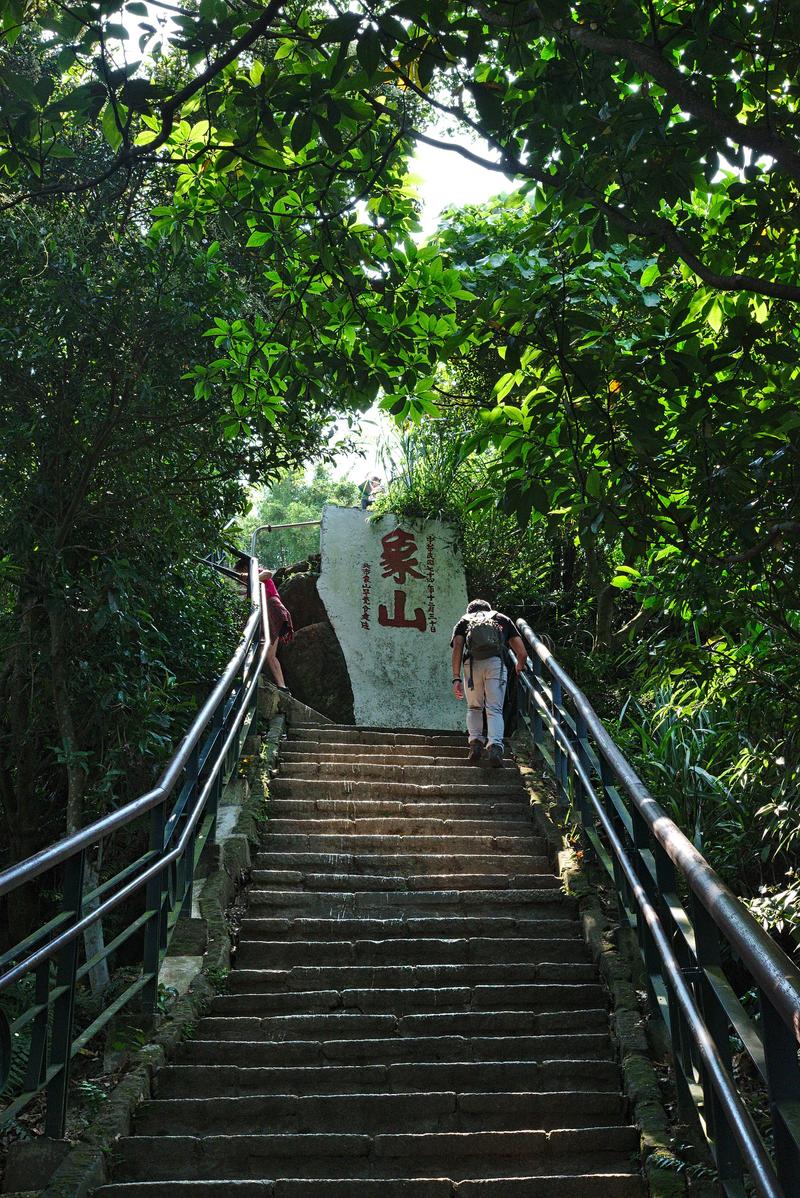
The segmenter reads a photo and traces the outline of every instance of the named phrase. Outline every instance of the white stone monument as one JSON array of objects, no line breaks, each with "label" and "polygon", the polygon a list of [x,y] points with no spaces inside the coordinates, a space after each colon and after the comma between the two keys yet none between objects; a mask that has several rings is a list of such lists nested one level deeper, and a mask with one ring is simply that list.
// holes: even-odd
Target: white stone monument
[{"label": "white stone monument", "polygon": [[465,705],[453,698],[450,641],[453,626],[465,611],[467,600],[464,570],[454,531],[440,521],[411,520],[390,514],[375,518],[365,511],[328,505],[323,510],[321,536],[321,574],[317,587],[342,648],[352,684],[356,724],[392,728],[462,729],[465,721]]}]

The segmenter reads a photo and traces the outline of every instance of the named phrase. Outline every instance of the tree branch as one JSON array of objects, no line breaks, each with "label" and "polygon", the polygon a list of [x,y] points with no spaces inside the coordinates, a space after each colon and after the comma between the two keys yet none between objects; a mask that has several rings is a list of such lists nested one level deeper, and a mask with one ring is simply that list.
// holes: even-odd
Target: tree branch
[{"label": "tree branch", "polygon": [[800,182],[800,155],[767,126],[757,124],[749,125],[723,112],[710,100],[703,96],[689,75],[683,74],[674,66],[663,59],[655,48],[630,39],[610,37],[585,25],[560,20],[551,23],[555,34],[563,34],[578,44],[607,56],[621,57],[649,75],[660,85],[675,103],[692,116],[704,120],[720,137],[729,139],[738,145],[748,147],[758,154],[770,155],[796,181]]}]

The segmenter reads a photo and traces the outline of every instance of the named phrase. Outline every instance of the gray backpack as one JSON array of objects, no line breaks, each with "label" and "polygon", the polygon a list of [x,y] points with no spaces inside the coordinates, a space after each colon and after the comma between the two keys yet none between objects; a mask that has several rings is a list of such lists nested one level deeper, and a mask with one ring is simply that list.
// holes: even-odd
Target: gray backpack
[{"label": "gray backpack", "polygon": [[496,612],[484,610],[467,615],[467,629],[465,639],[465,656],[477,660],[483,660],[493,657],[502,657],[504,644],[503,632],[498,620]]}]

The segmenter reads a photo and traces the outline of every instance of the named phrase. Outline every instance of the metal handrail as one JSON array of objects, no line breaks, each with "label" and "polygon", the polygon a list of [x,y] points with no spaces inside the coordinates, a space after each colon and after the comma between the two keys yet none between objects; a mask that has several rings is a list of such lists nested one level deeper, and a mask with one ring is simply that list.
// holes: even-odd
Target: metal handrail
[{"label": "metal handrail", "polygon": [[255,555],[258,533],[265,531],[270,532],[281,529],[317,526],[321,526],[322,520],[317,520],[303,521],[290,523],[264,524],[256,528],[251,535],[250,546],[250,553]]},{"label": "metal handrail", "polygon": [[[58,843],[0,873],[0,897],[30,883],[52,868],[63,867],[62,912],[1,957],[0,993],[30,974],[35,980],[35,999],[11,1025],[0,1008],[0,1093],[9,1074],[12,1033],[28,1026],[32,1031],[23,1092],[0,1117],[0,1126],[16,1115],[40,1090],[47,1090],[46,1134],[57,1138],[64,1133],[70,1063],[76,1052],[127,1003],[137,999],[149,1010],[155,1010],[159,969],[177,919],[190,911],[194,875],[203,847],[215,838],[217,809],[224,779],[238,760],[244,723],[256,708],[258,682],[269,644],[265,597],[259,582],[257,560],[252,557],[248,569],[250,612],[239,646],[152,790]],[[73,1021],[76,982],[96,963],[143,929],[142,973],[80,1036],[74,1036]],[[119,829],[130,825],[150,813],[150,850],[87,896],[83,888],[86,851]],[[143,890],[146,908],[102,952],[78,968],[79,938],[88,928]],[[183,782],[170,812],[169,800],[182,778]],[[92,909],[99,895],[107,896]]]},{"label": "metal handrail", "polygon": [[[562,800],[574,802],[585,838],[613,877],[622,915],[636,928],[646,968],[653,1007],[666,1018],[672,1039],[681,1098],[692,1098],[701,1114],[726,1194],[741,1196],[742,1175],[748,1172],[761,1198],[795,1198],[800,1192],[800,1071],[796,1052],[800,1034],[800,972],[745,908],[655,800],[619,750],[586,697],[524,620],[516,623],[533,656],[521,679],[534,708],[528,712],[535,745],[556,777]],[[767,1083],[773,1121],[776,1164],[775,1168],[734,1082],[730,1065],[729,1034],[732,1025]],[[748,969],[760,995],[763,1031],[749,1019],[721,969],[720,944],[725,944]],[[691,917],[678,899],[673,868],[678,870],[695,902]],[[545,725],[552,739],[552,754],[543,738]],[[630,808],[621,804],[620,789],[630,798]]]},{"label": "metal handrail", "polygon": [[[239,646],[216,686],[196,717],[173,757],[169,761],[155,787],[138,798],[51,846],[0,873],[0,897],[62,863],[75,853],[90,846],[149,811],[170,794],[190,755],[199,742],[211,715],[241,666],[261,618],[260,605],[250,615]],[[9,984],[5,975],[0,975],[0,993]]]}]

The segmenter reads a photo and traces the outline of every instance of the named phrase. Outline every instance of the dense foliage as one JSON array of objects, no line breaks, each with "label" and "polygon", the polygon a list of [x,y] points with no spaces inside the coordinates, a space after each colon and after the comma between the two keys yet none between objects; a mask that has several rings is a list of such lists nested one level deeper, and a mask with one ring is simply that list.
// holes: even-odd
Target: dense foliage
[{"label": "dense foliage", "polygon": [[[346,507],[359,506],[358,485],[347,479],[336,479],[327,467],[318,464],[310,478],[302,471],[289,472],[277,482],[260,490],[256,495],[250,512],[242,524],[240,543],[245,548],[249,547],[252,534],[260,526],[297,523],[320,520],[323,506],[328,503]],[[256,553],[260,561],[273,570],[301,562],[311,555],[320,553],[319,527],[278,529],[259,533],[256,545]]]},{"label": "dense foliage", "polygon": [[117,210],[106,202],[57,200],[37,209],[35,224],[24,212],[7,213],[0,231],[0,405],[3,433],[0,461],[2,568],[0,575],[0,837],[7,860],[20,860],[60,833],[148,788],[153,775],[238,639],[242,599],[197,562],[217,542],[222,525],[245,506],[245,483],[297,464],[320,447],[315,423],[287,413],[280,436],[263,423],[247,439],[227,437],[218,394],[196,395],[186,372],[216,352],[205,334],[207,306],[235,317],[255,294],[247,277],[218,252],[141,233],[153,195],[143,191],[122,224]]},{"label": "dense foliage", "polygon": [[[549,633],[597,696],[607,718],[621,718],[620,733],[673,815],[739,890],[753,895],[764,918],[792,925],[800,811],[796,798],[800,759],[795,704],[800,605],[794,561],[797,512],[798,429],[796,367],[783,330],[772,320],[751,320],[744,299],[739,314],[724,318],[706,308],[678,270],[660,276],[623,241],[591,253],[580,227],[561,206],[538,193],[449,214],[437,244],[475,295],[473,345],[437,379],[439,420],[412,434],[409,460],[421,463],[390,496],[390,503],[418,514],[454,513],[463,531],[468,573],[476,591],[494,567],[497,600],[514,602],[518,581],[507,562],[524,542],[523,610],[541,631]],[[434,465],[437,453],[449,455],[446,469]]]},{"label": "dense foliage", "polygon": [[[332,410],[364,408],[376,398],[401,421],[448,417],[447,437],[433,437],[425,452],[457,455],[444,489],[432,474],[411,505],[458,515],[469,554],[517,539],[501,584],[508,604],[546,593],[557,629],[594,648],[598,682],[620,677],[643,696],[641,712],[628,705],[625,727],[645,745],[694,743],[691,770],[665,764],[666,792],[688,796],[682,820],[709,841],[709,827],[733,862],[753,835],[763,839],[762,861],[745,863],[742,886],[783,886],[797,852],[797,651],[800,621],[794,560],[798,530],[797,145],[800,5],[795,1],[559,3],[354,0],[349,6],[209,0],[185,8],[94,0],[67,9],[47,1],[0,0],[0,171],[9,242],[27,246],[27,264],[4,278],[6,310],[23,290],[53,306],[44,284],[65,250],[75,270],[85,257],[71,195],[119,206],[113,253],[87,255],[98,280],[88,319],[79,287],[55,312],[51,341],[30,341],[68,410],[113,391],[113,379],[145,379],[166,418],[190,379],[214,449],[196,447],[183,476],[231,496],[201,465],[242,455],[245,476],[259,441],[287,468],[317,448]],[[430,127],[469,128],[488,142],[491,168],[523,180],[517,200],[453,215],[434,244],[419,247],[405,161],[415,138],[481,158]],[[52,440],[39,454],[51,474],[9,529],[39,530],[40,500],[76,466],[75,429],[105,464],[101,423],[71,424],[56,407],[41,419]],[[172,434],[118,462],[125,498],[148,492],[157,471],[148,454],[173,453]],[[190,335],[146,325],[172,287],[192,295]],[[94,521],[74,542],[103,557],[112,534],[137,539],[122,517]],[[81,791],[82,764],[60,732],[46,753]],[[22,326],[8,319],[9,367],[21,392],[32,365],[18,357]],[[106,301],[138,269],[152,289],[131,287],[131,310],[112,312]],[[174,558],[169,521],[155,498],[151,527],[166,525],[161,561]],[[219,499],[204,508],[203,533],[237,505]],[[94,611],[99,584],[63,607],[74,615]],[[16,546],[9,555],[7,578],[29,577],[28,560]],[[11,441],[15,462],[33,453],[17,431]],[[149,265],[130,259],[132,245],[148,247]],[[24,487],[10,478],[11,511]],[[151,186],[149,208],[130,199]],[[11,609],[27,592],[13,581]],[[52,556],[43,576],[59,577]]]}]

